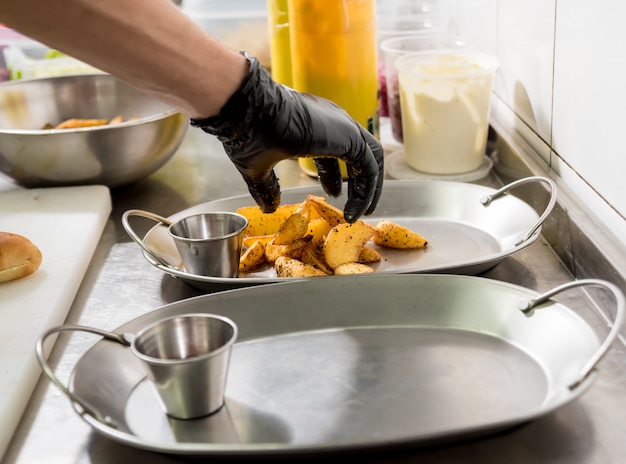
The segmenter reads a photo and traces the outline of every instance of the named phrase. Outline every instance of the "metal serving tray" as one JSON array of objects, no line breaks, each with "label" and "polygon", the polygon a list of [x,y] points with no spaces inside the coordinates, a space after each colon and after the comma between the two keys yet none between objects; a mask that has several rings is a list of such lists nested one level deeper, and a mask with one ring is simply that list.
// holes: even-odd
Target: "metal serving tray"
[{"label": "metal serving tray", "polygon": [[[376,273],[451,273],[475,275],[492,267],[506,257],[531,245],[540,235],[541,225],[556,204],[556,186],[550,179],[542,177],[529,177],[510,184],[498,190],[474,184],[445,181],[386,181],[379,205],[374,214],[363,219],[374,224],[383,219],[389,219],[408,227],[426,237],[430,244],[422,250],[399,250],[383,249],[371,244],[381,252],[383,259],[372,265]],[[164,225],[156,225],[142,238],[145,244],[160,254],[170,266],[164,266],[144,251],[144,256],[149,263],[168,274],[180,278],[201,289],[214,289],[215,284],[236,287],[255,285],[282,281],[271,266],[234,278],[209,277],[192,274],[185,271],[173,240]],[[541,216],[529,205],[508,192],[521,184],[546,183],[551,189],[549,201]],[[174,214],[168,218],[173,222],[189,215],[215,211],[234,211],[239,207],[252,205],[253,201],[248,194],[201,204]],[[305,187],[284,190],[282,194],[282,204],[299,203],[305,200],[308,193],[324,195],[320,187]],[[330,198],[329,202],[342,208],[345,200],[343,196],[336,199]]]},{"label": "metal serving tray", "polygon": [[[598,363],[618,334],[623,319],[624,298],[618,287],[600,280],[573,281],[542,295],[522,287],[480,277],[453,275],[380,275],[348,276],[303,280],[218,292],[166,305],[118,328],[117,334],[133,333],[161,318],[189,313],[212,313],[229,317],[239,326],[239,337],[233,348],[224,407],[216,414],[198,420],[176,420],[165,416],[134,354],[118,342],[102,339],[80,358],[70,379],[69,391],[108,421],[99,420],[74,402],[75,409],[93,429],[117,441],[143,449],[176,454],[246,456],[307,454],[429,444],[487,434],[506,429],[549,413],[575,399],[592,384]],[[617,306],[613,327],[602,344],[582,317],[551,298],[557,294],[584,285],[603,287],[613,293]]]}]

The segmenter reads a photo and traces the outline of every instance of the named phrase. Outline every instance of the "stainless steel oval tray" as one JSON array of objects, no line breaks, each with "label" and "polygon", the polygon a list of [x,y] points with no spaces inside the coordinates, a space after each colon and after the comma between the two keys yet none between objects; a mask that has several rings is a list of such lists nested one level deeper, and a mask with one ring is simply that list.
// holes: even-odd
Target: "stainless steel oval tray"
[{"label": "stainless steel oval tray", "polygon": [[[98,432],[120,442],[144,449],[177,454],[252,456],[286,454],[290,455],[424,444],[485,434],[511,427],[546,414],[574,400],[591,385],[598,362],[618,334],[624,311],[624,297],[616,287],[601,281],[576,281],[542,295],[518,286],[478,277],[453,275],[378,275],[332,277],[250,287],[200,296],[170,304],[123,325],[115,333],[134,332],[159,318],[188,313],[217,313],[231,318],[239,326],[239,340],[234,344],[226,390],[226,404],[218,413],[199,420],[173,420],[164,414],[134,355],[120,344],[105,339],[98,342],[79,359],[70,380],[69,391],[110,421],[103,423],[75,404],[75,410]],[[604,286],[614,293],[617,304],[616,318],[609,336],[601,343],[583,318],[552,298],[557,293],[582,285]]]},{"label": "stainless steel oval tray", "polygon": [[[421,250],[381,250],[384,259],[372,265],[376,273],[437,273],[441,272],[474,275],[489,269],[506,257],[531,245],[539,237],[542,222],[551,211],[556,201],[556,187],[550,179],[539,177],[529,177],[508,185],[498,190],[474,184],[445,181],[386,181],[378,208],[374,214],[363,219],[373,223],[383,219],[392,220],[408,227],[429,239],[428,248]],[[164,266],[144,252],[147,261],[166,273],[184,280],[198,288],[214,289],[215,284],[237,287],[277,282],[284,280],[277,277],[273,268],[268,266],[257,271],[234,278],[223,278],[194,275],[185,271],[175,245],[165,226],[157,225],[148,231],[143,242],[161,255],[170,266]],[[519,185],[535,182],[538,189],[541,181],[551,187],[550,199],[541,217],[531,206],[509,192]],[[167,219],[174,221],[189,215],[214,211],[233,211],[240,207],[254,204],[249,194],[201,204],[174,214]],[[323,195],[321,187],[285,189],[282,194],[282,204],[299,203],[305,200],[308,193]],[[342,208],[345,201],[344,196],[328,201]]]}]

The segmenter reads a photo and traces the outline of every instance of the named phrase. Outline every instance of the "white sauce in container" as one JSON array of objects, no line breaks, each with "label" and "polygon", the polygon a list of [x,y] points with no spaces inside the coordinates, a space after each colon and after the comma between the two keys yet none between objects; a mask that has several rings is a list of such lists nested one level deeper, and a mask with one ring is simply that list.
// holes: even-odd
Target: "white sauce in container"
[{"label": "white sauce in container", "polygon": [[421,52],[401,57],[394,63],[398,70],[403,132],[406,161],[412,169],[431,174],[454,174],[468,172],[478,169],[484,161],[489,123],[490,103],[494,74],[499,64],[495,58],[482,52],[439,50],[428,52]]}]

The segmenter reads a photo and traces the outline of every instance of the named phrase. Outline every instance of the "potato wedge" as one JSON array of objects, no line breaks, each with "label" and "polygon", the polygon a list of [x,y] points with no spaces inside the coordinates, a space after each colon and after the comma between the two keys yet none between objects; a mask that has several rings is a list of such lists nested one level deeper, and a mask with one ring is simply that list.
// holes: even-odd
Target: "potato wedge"
[{"label": "potato wedge", "polygon": [[381,220],[376,226],[376,232],[373,238],[374,243],[378,245],[390,248],[403,249],[416,249],[425,247],[428,243],[426,238],[415,232],[405,227],[388,220]]},{"label": "potato wedge", "polygon": [[277,245],[272,241],[268,242],[265,247],[265,257],[267,261],[271,263],[275,262],[278,257],[283,256],[299,259],[302,253],[303,249],[307,246],[310,241],[310,237],[308,236],[283,245]]},{"label": "potato wedge", "polygon": [[300,259],[303,263],[311,265],[321,270],[325,273],[329,275],[333,275],[333,270],[329,268],[324,259],[321,249],[312,242],[304,248],[300,257]]},{"label": "potato wedge", "polygon": [[327,274],[320,270],[312,266],[295,259],[283,256],[277,258],[274,266],[278,277],[284,278],[289,277],[311,277],[326,276]]},{"label": "potato wedge", "polygon": [[333,269],[337,268],[339,265],[351,262],[357,262],[362,251],[366,244],[374,235],[376,231],[374,227],[368,223],[362,221],[358,221],[354,223],[343,223],[336,226],[329,232],[324,245],[324,258],[329,267]]},{"label": "potato wedge", "polygon": [[236,212],[242,215],[248,219],[248,225],[244,232],[244,236],[253,236],[272,235],[277,234],[281,226],[289,216],[295,212],[301,203],[294,204],[280,205],[274,213],[263,213],[259,206],[247,206],[236,209]]},{"label": "potato wedge", "polygon": [[364,247],[360,254],[357,262],[363,264],[373,262],[377,262],[382,259],[381,255],[378,251],[368,247]]},{"label": "potato wedge", "polygon": [[[248,226],[244,234],[242,255],[240,259],[240,273],[249,272],[264,263],[273,267],[283,276],[298,276],[359,274],[375,272],[375,266],[367,265],[385,260],[385,251],[381,247],[401,249],[424,248],[428,243],[426,238],[404,226],[388,220],[381,220],[376,226],[361,219],[351,224],[346,222],[342,210],[330,204],[325,197],[309,194],[303,202],[278,206],[276,213],[264,214],[258,206],[241,207],[237,211],[248,219]],[[378,246],[367,246],[370,240]]]},{"label": "potato wedge", "polygon": [[371,273],[375,271],[369,266],[365,264],[354,262],[351,263],[345,263],[340,265],[334,269],[334,275],[343,275],[360,274]]},{"label": "potato wedge", "polygon": [[311,194],[307,195],[307,200],[313,208],[317,211],[319,215],[323,218],[333,227],[346,222],[344,216],[343,211],[328,203],[324,197],[315,196]]},{"label": "potato wedge", "polygon": [[242,243],[242,247],[247,248],[253,246],[255,242],[259,241],[263,243],[263,245],[265,245],[273,239],[274,239],[275,235],[273,233],[272,235],[252,236],[248,236],[243,238]]},{"label": "potato wedge", "polygon": [[312,236],[311,243],[315,246],[319,247],[323,246],[325,240],[327,235],[330,231],[332,227],[326,220],[320,217],[320,218],[310,220],[308,226],[308,230],[306,234]]},{"label": "potato wedge", "polygon": [[297,209],[295,212],[290,215],[280,227],[274,240],[274,244],[279,245],[284,245],[294,241],[300,239],[306,235],[310,218],[310,210],[308,201],[304,201]]},{"label": "potato wedge", "polygon": [[240,256],[239,268],[239,272],[249,272],[254,269],[265,263],[265,245],[262,241],[258,240],[245,250],[245,252]]},{"label": "potato wedge", "polygon": [[99,126],[106,125],[110,122],[106,119],[85,119],[71,118],[63,121],[54,127],[54,129],[70,129]]}]

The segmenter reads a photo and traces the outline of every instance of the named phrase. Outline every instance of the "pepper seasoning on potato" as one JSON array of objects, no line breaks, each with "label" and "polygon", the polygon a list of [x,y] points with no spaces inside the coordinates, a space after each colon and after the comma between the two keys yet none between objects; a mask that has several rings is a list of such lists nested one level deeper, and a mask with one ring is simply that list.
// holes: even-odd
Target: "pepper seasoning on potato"
[{"label": "pepper seasoning on potato", "polygon": [[240,207],[236,212],[243,215],[248,219],[248,226],[244,232],[244,249],[240,261],[240,272],[249,272],[263,265],[273,265],[278,277],[307,277],[371,273],[375,270],[367,264],[382,260],[381,252],[366,245],[371,242],[383,248],[410,249],[424,248],[429,243],[424,237],[408,228],[387,220],[382,220],[375,226],[362,220],[351,223],[346,222],[343,216],[343,211],[327,202],[325,198],[309,194],[304,202],[297,204],[282,205],[273,213],[265,213],[257,206]]},{"label": "pepper seasoning on potato", "polygon": [[413,249],[425,247],[429,242],[419,234],[403,226],[388,220],[381,220],[376,227],[376,233],[373,239],[374,243],[380,246],[401,249]]}]

